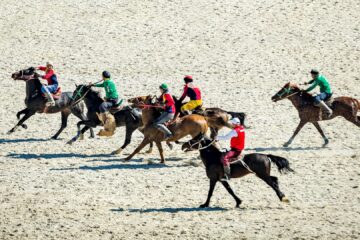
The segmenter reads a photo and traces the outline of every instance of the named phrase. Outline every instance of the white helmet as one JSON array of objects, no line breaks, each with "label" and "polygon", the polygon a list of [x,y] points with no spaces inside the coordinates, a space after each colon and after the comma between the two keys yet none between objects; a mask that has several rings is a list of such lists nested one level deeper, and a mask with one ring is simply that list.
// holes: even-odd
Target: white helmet
[{"label": "white helmet", "polygon": [[240,118],[235,118],[237,117],[233,118],[230,120],[230,123],[236,125],[240,125],[241,123],[239,119]]}]

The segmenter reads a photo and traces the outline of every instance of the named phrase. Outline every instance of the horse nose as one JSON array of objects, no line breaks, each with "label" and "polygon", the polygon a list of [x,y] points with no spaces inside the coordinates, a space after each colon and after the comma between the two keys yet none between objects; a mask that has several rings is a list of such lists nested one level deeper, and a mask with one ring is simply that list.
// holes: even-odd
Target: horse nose
[{"label": "horse nose", "polygon": [[16,75],[15,77],[15,73],[14,72],[11,76],[11,78],[15,79]]}]

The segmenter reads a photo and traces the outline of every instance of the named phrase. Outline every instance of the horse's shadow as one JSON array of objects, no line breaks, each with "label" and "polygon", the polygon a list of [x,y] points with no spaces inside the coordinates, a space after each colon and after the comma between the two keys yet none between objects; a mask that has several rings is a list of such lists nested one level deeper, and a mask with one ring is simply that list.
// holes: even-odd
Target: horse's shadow
[{"label": "horse's shadow", "polygon": [[228,209],[223,208],[219,207],[207,208],[197,208],[191,207],[187,208],[183,207],[177,208],[167,207],[169,208],[158,208],[138,209],[131,209],[125,210],[121,208],[116,209],[112,209],[109,211],[116,212],[122,212],[127,211],[131,213],[146,213],[163,212],[168,213],[187,212],[208,212],[223,211],[227,211]]},{"label": "horse's shadow", "polygon": [[66,158],[76,157],[77,158],[93,158],[110,157],[114,155],[109,154],[95,154],[89,155],[85,154],[67,153],[56,153],[42,154],[22,153],[9,153],[7,156],[7,157],[19,159],[37,159],[42,158],[47,159]]},{"label": "horse's shadow", "polygon": [[110,165],[90,166],[83,166],[72,168],[53,168],[49,170],[52,171],[64,171],[83,170],[97,171],[106,170],[115,170],[113,169],[122,170],[129,170],[127,169],[136,170],[140,170],[138,169],[145,170],[151,169],[166,168],[170,168],[174,166],[170,166],[162,164],[130,164],[126,163],[124,164],[114,164]]},{"label": "horse's shadow", "polygon": [[7,139],[1,138],[0,140],[0,144],[9,143],[15,143],[32,142],[40,142],[51,141],[51,139],[49,138],[40,139],[34,138],[17,139]]},{"label": "horse's shadow", "polygon": [[323,147],[256,147],[252,148],[247,148],[246,150],[254,151],[257,152],[274,151],[301,151],[318,150],[323,149]]}]

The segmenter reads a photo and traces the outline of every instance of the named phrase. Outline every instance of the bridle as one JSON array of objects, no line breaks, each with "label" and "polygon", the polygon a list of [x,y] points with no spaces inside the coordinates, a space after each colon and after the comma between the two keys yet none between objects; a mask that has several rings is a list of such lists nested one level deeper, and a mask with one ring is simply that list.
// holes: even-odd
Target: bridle
[{"label": "bridle", "polygon": [[[203,147],[201,143],[204,139],[205,140],[203,136],[200,140],[192,144],[191,145],[191,141],[190,139],[187,143],[190,145],[188,149],[187,147],[187,150],[193,149],[194,150],[202,150],[207,148],[211,146],[216,140],[214,138],[214,140],[210,142],[210,144],[204,146]],[[198,144],[198,148],[196,149],[192,147],[196,145],[197,144]]]},{"label": "bridle", "polygon": [[90,87],[86,90],[84,94],[81,94],[81,92],[84,87],[85,86],[81,86],[79,90],[76,89],[75,91],[76,93],[75,95],[70,97],[73,101],[74,97],[76,99],[77,96],[80,96],[79,99],[72,103],[72,107],[73,106],[77,104],[84,99],[87,94],[88,94],[91,89]]},{"label": "bridle", "polygon": [[[289,87],[284,89],[281,93],[278,93],[275,95],[279,97],[278,101],[279,100],[280,100],[288,98],[299,93],[299,91],[297,91],[292,93],[292,89],[289,85]],[[284,98],[283,95],[285,94],[289,94],[290,95],[286,95]]]}]

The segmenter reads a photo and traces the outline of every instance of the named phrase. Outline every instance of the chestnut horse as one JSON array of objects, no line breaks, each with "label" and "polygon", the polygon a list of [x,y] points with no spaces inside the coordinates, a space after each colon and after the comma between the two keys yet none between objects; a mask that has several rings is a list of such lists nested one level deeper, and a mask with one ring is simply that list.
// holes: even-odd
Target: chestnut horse
[{"label": "chestnut horse", "polygon": [[356,115],[360,109],[360,103],[357,99],[349,97],[338,97],[334,99],[331,105],[333,112],[332,116],[329,118],[320,108],[313,105],[313,96],[305,91],[300,89],[296,84],[288,83],[272,97],[272,101],[276,102],[285,99],[289,99],[298,111],[300,119],[300,122],[297,127],[294,133],[288,141],[284,145],[284,147],[288,147],[305,124],[312,123],[318,131],[324,140],[324,147],[329,143],[328,139],[321,128],[318,122],[332,119],[338,116],[344,117],[345,119],[359,127],[360,127],[360,117]]},{"label": "chestnut horse", "polygon": [[[269,185],[276,193],[281,202],[289,202],[288,198],[280,191],[277,177],[272,176],[270,175],[271,167],[271,162],[275,163],[280,173],[294,172],[290,167],[288,160],[278,156],[254,153],[250,154],[246,154],[242,160],[243,161],[234,161],[231,165],[231,178],[240,178],[248,174],[253,173]],[[199,150],[200,152],[200,156],[205,166],[207,175],[210,181],[210,186],[206,202],[199,207],[201,208],[208,207],[216,184],[223,177],[224,173],[223,165],[221,162],[221,158],[224,153],[220,151],[217,147],[213,145],[214,140],[209,139],[205,136],[199,140],[191,140],[183,144],[182,150],[188,151]],[[239,207],[242,201],[235,194],[227,181],[221,181],[221,182],[230,195],[236,200],[236,207]]]},{"label": "chestnut horse", "polygon": [[[166,140],[165,139],[164,133],[159,130],[152,125],[156,117],[160,116],[160,112],[158,106],[153,101],[156,97],[150,95],[145,97],[138,97],[127,100],[136,106],[142,108],[142,121],[144,125],[143,134],[144,132],[144,138],[140,145],[135,149],[133,153],[128,156],[125,160],[129,160],[149,143],[155,142],[160,154],[161,159],[161,163],[165,163],[162,146],[161,142]],[[172,123],[168,126],[169,130],[173,133],[173,137],[165,141],[167,142],[175,142],[184,137],[189,135],[193,138],[200,136],[205,135],[208,129],[207,121],[206,121],[205,117],[195,114],[191,114],[177,120],[176,122]]]}]

